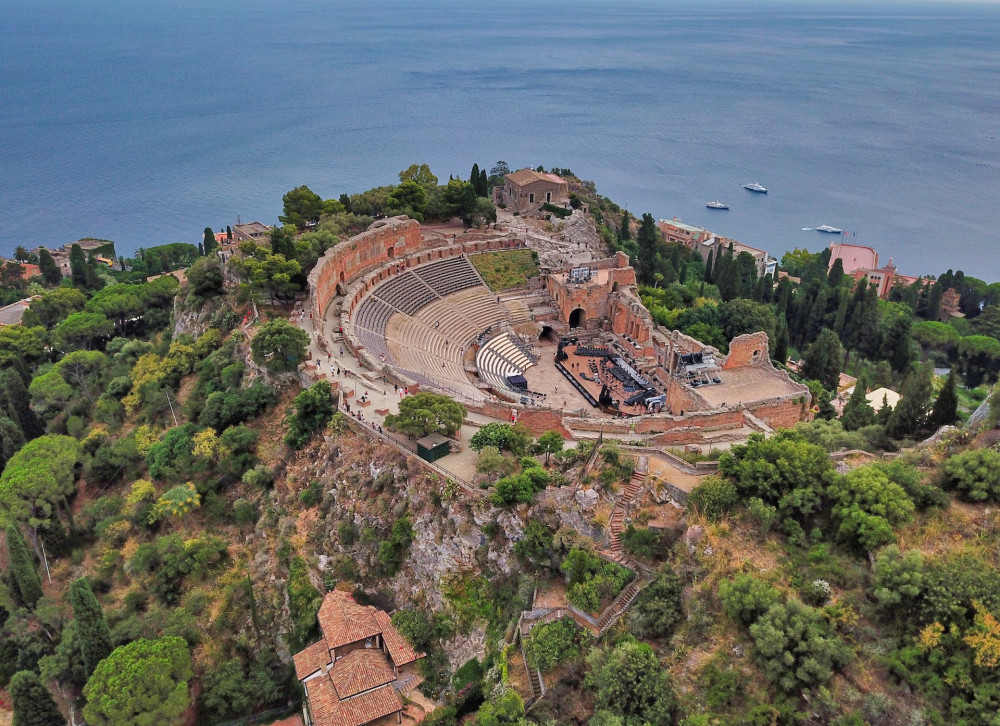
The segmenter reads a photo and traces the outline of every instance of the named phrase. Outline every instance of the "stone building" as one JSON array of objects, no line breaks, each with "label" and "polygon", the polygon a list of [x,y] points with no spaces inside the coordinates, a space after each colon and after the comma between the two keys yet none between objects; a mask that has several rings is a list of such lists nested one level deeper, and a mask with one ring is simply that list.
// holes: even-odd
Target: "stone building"
[{"label": "stone building", "polygon": [[504,205],[509,211],[525,214],[537,211],[546,203],[566,207],[569,202],[569,187],[568,182],[555,174],[539,172],[527,168],[505,175],[504,186],[495,188],[495,203]]}]

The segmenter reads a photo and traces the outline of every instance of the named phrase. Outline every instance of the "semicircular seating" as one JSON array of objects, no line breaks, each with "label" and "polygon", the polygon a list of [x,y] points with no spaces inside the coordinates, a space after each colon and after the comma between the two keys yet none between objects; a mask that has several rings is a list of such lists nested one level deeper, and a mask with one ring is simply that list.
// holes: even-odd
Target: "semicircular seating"
[{"label": "semicircular seating", "polygon": [[478,401],[486,400],[489,396],[470,379],[465,370],[464,352],[470,343],[487,329],[511,324],[510,315],[491,290],[486,286],[468,258],[461,256],[431,262],[399,273],[372,289],[354,312],[351,323],[358,338],[367,350],[391,367],[425,387],[441,390],[452,395]]}]

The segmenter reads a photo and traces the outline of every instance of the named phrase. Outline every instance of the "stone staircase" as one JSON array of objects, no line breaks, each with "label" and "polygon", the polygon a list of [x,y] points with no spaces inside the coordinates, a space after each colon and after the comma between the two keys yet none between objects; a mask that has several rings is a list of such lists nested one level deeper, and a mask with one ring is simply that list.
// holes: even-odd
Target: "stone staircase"
[{"label": "stone staircase", "polygon": [[393,682],[393,688],[402,696],[406,696],[419,686],[425,680],[420,674],[414,673],[406,676]]},{"label": "stone staircase", "polygon": [[649,582],[645,576],[639,576],[625,587],[615,600],[601,615],[597,622],[598,636],[603,635],[631,606],[642,590]]},{"label": "stone staircase", "polygon": [[622,492],[616,500],[609,522],[608,530],[609,536],[609,545],[606,553],[613,559],[620,562],[625,555],[621,541],[620,536],[625,526],[625,515],[627,507],[636,497],[645,484],[647,476],[646,472],[636,470],[630,480],[625,486]]}]

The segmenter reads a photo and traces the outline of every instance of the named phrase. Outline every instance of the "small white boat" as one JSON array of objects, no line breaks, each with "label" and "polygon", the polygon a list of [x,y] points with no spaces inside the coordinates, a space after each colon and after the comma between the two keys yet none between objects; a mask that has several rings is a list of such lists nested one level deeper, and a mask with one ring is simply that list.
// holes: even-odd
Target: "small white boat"
[{"label": "small white boat", "polygon": [[728,210],[729,209],[729,205],[716,200],[717,201],[709,201],[705,206],[711,209]]},{"label": "small white boat", "polygon": [[816,228],[815,229],[820,232],[832,234],[842,234],[843,230],[827,225],[823,225]]},{"label": "small white boat", "polygon": [[758,182],[754,182],[749,184],[744,185],[744,188],[750,191],[766,194],[768,190]]}]

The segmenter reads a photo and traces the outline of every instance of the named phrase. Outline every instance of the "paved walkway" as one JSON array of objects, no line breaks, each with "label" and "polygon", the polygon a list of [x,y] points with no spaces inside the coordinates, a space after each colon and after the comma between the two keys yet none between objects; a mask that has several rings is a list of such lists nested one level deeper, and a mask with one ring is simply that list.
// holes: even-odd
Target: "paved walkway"
[{"label": "paved walkway", "polygon": [[[360,411],[365,423],[383,427],[383,433],[407,450],[416,453],[415,442],[384,428],[384,416],[376,413],[376,409],[387,410],[391,414],[398,414],[401,397],[394,389],[394,385],[379,378],[368,380],[376,375],[363,366],[338,339],[339,316],[329,316],[317,325],[308,312],[301,316],[301,310],[310,310],[309,302],[304,302],[293,310],[290,321],[307,332],[311,338],[308,352],[310,359],[307,369],[317,380],[337,381],[345,392],[352,391],[353,395],[349,400],[352,414]],[[480,426],[496,420],[491,418],[470,412],[466,418],[476,425],[464,425],[459,433],[462,450],[437,460],[438,465],[458,478],[471,482],[475,476],[475,466],[478,455],[471,447],[469,442]],[[355,402],[367,393],[372,405],[359,408]],[[329,353],[324,353],[318,342],[319,337],[325,337]]]}]

